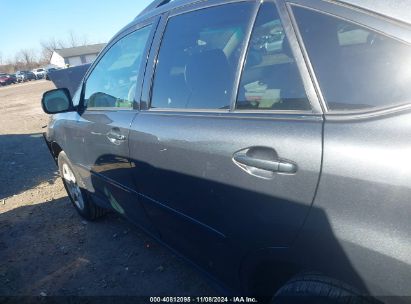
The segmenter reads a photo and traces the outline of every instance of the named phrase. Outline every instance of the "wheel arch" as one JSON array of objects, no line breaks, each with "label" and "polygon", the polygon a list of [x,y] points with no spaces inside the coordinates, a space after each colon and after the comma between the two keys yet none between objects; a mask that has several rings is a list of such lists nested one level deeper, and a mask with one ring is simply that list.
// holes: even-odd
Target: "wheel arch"
[{"label": "wheel arch", "polygon": [[63,151],[62,147],[56,142],[54,141],[50,143],[50,149],[52,153],[54,159],[57,163],[58,155]]},{"label": "wheel arch", "polygon": [[303,270],[301,266],[291,262],[286,258],[290,250],[286,248],[265,248],[248,254],[242,261],[240,268],[240,275],[241,289],[248,295],[260,298],[266,301],[272,298],[276,291],[280,288],[291,278]]}]

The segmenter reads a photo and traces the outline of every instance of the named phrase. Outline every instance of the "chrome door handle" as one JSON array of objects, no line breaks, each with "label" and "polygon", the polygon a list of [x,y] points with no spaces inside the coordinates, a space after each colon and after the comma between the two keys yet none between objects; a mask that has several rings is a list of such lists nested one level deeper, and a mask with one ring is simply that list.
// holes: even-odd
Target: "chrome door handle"
[{"label": "chrome door handle", "polygon": [[122,141],[126,140],[126,136],[124,135],[119,134],[115,134],[109,133],[107,136],[108,138],[117,140]]},{"label": "chrome door handle", "polygon": [[126,136],[119,133],[117,131],[112,130],[106,134],[107,138],[111,141],[110,142],[115,143],[122,142],[120,141],[124,141],[128,138]]},{"label": "chrome door handle", "polygon": [[273,172],[281,173],[285,173],[292,174],[297,172],[297,165],[293,163],[281,159],[269,160],[261,159],[253,157],[248,156],[245,151],[240,151],[235,154],[233,158],[236,162],[245,166]]}]

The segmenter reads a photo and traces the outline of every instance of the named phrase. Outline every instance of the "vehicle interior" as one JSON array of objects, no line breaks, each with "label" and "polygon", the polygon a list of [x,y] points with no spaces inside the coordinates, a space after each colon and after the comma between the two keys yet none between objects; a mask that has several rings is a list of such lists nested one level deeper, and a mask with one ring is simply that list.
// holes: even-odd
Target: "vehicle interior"
[{"label": "vehicle interior", "polygon": [[270,13],[276,10],[268,7],[264,10],[264,5],[273,5],[268,3],[263,5],[258,16],[251,40],[238,94],[237,103],[237,109],[253,109],[258,110],[262,109],[277,110],[311,110],[300,75],[279,17],[276,18]]},{"label": "vehicle interior", "polygon": [[393,38],[380,34],[372,30],[350,22],[303,8],[295,8],[295,13],[298,18],[300,25],[304,30],[303,37],[326,100],[331,110],[351,110],[382,106],[390,102],[398,104],[405,103],[411,94],[411,89],[409,85],[411,74],[406,72],[403,66],[411,63],[410,46]]},{"label": "vehicle interior", "polygon": [[[165,75],[161,73],[157,75],[157,81],[164,83],[162,77],[167,78],[171,89],[166,91],[167,97],[161,100],[157,99],[154,100],[161,105],[152,107],[159,107],[164,106],[176,108],[193,108],[200,104],[205,108],[228,108],[230,103],[230,97],[229,90],[232,86],[232,83],[238,59],[238,48],[244,36],[243,29],[237,26],[227,26],[218,28],[208,28],[198,29],[199,35],[194,37],[186,37],[183,42],[189,41],[190,44],[177,43],[173,48],[173,60],[166,60],[162,61],[161,54],[159,59],[162,65],[162,69],[166,71]],[[205,84],[204,79],[210,80]]]},{"label": "vehicle interior", "polygon": [[86,100],[88,107],[105,107],[128,108],[132,108],[135,94],[138,72],[143,54],[144,48],[142,42],[149,33],[149,29],[143,29],[144,32],[135,32],[130,34],[113,45],[96,66],[89,78],[86,89]]}]

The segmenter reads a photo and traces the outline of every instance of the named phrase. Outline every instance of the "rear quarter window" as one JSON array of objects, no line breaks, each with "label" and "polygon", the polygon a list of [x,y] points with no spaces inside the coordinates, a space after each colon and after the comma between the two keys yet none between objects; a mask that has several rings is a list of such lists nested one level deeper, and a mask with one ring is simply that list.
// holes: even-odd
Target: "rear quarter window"
[{"label": "rear quarter window", "polygon": [[299,6],[294,6],[293,11],[305,46],[325,100],[330,111],[360,111],[411,103],[411,46],[407,43],[388,36],[361,25],[337,17]]}]

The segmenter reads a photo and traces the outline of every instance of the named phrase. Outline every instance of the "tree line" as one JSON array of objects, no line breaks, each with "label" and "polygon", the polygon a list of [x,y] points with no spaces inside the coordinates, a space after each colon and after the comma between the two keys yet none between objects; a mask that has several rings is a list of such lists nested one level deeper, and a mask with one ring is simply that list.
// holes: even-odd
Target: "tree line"
[{"label": "tree line", "polygon": [[15,53],[12,57],[5,58],[0,51],[0,72],[13,73],[19,70],[31,70],[35,68],[46,66],[50,63],[50,60],[54,50],[58,49],[75,47],[87,45],[91,43],[87,37],[88,36],[79,36],[72,31],[70,31],[65,39],[58,39],[54,37],[40,41],[40,49],[28,48],[24,48]]}]

